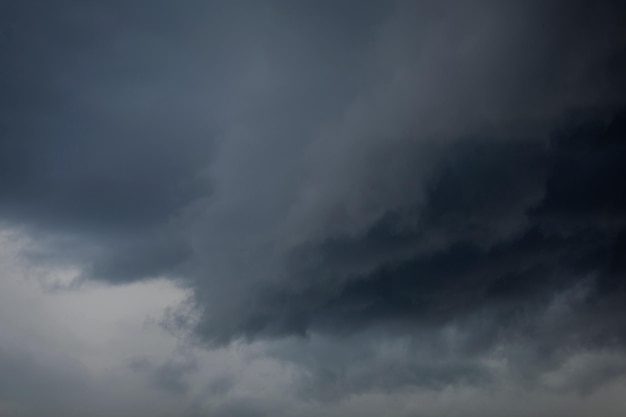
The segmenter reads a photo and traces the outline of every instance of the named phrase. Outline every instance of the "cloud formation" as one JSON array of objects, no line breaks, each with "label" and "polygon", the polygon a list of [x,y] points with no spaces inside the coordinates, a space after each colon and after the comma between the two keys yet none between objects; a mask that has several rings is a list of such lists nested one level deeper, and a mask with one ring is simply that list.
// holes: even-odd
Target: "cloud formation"
[{"label": "cloud formation", "polygon": [[[620,379],[624,368],[626,209],[626,65],[626,8],[618,2],[448,1],[439,2],[265,3],[71,2],[8,2],[0,7],[3,30],[0,41],[0,225],[30,236],[35,242],[21,253],[32,265],[79,270],[71,288],[94,281],[117,286],[166,277],[189,292],[188,300],[166,315],[165,325],[201,351],[243,346],[267,360],[279,387],[295,384],[288,400],[253,395],[260,385],[224,372],[203,387],[226,400],[209,407],[213,416],[263,415],[287,408],[295,415],[340,415],[343,405],[356,415],[368,406],[345,404],[381,394],[380,405],[415,389],[430,392],[480,390],[504,382],[505,387],[534,386],[546,392],[593,392]],[[180,397],[201,395],[194,376],[204,368],[198,352],[157,362],[142,357],[129,361],[136,374],[150,379],[154,389]],[[337,405],[321,411],[305,408],[310,401]],[[204,404],[187,409],[202,416]],[[255,389],[237,391],[238,383]]]}]

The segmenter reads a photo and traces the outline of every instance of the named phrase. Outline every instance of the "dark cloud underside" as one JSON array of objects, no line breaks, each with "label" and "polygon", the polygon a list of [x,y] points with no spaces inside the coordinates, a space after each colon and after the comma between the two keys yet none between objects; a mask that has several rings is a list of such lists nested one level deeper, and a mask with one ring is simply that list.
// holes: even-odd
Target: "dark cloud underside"
[{"label": "dark cloud underside", "polygon": [[[419,2],[184,2],[6,2],[0,8],[0,224],[33,235],[39,243],[26,253],[32,262],[79,265],[83,278],[118,284],[165,276],[191,290],[190,302],[171,314],[169,325],[192,331],[196,341],[213,346],[239,340],[278,340],[287,336],[323,335],[327,343],[309,359],[292,351],[305,348],[297,343],[276,355],[310,370],[312,392],[334,377],[325,347],[341,356],[340,340],[366,344],[378,339],[409,338],[408,349],[434,358],[450,327],[461,334],[452,359],[431,365],[405,358],[409,371],[386,374],[381,366],[343,384],[345,392],[374,389],[363,380],[388,377],[389,385],[418,384],[439,388],[454,379],[480,385],[490,374],[475,358],[505,346],[527,369],[548,369],[560,354],[607,349],[622,351],[625,345],[626,173],[626,9],[616,1]],[[186,393],[183,377],[194,365],[173,363],[149,369],[157,386],[171,393]],[[244,404],[225,405],[216,415],[258,415]],[[363,351],[359,365],[378,354]],[[346,373],[355,364],[346,358]]]}]

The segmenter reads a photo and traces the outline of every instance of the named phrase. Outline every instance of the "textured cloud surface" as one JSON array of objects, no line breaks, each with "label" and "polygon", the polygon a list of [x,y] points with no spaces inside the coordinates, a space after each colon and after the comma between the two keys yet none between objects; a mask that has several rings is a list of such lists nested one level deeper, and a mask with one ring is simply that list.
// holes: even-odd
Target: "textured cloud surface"
[{"label": "textured cloud surface", "polygon": [[[6,1],[0,7],[0,226],[29,244],[2,237],[2,267],[8,293],[23,291],[15,282],[34,274],[47,295],[32,296],[44,307],[65,293],[87,301],[93,284],[134,296],[109,295],[112,310],[129,311],[115,320],[137,320],[156,283],[173,282],[169,298],[161,303],[164,340],[178,347],[150,353],[148,340],[125,331],[119,348],[106,343],[113,330],[82,325],[81,338],[93,341],[89,348],[71,345],[65,360],[34,350],[35,364],[19,348],[24,336],[0,344],[0,415],[40,415],[46,407],[65,416],[93,409],[93,415],[156,415],[150,399],[165,394],[171,401],[161,412],[192,416],[335,415],[619,415],[626,364],[626,103],[626,7],[611,1],[445,1],[437,2],[290,2]],[[117,374],[93,369],[95,347],[105,345],[125,368]],[[55,333],[59,322],[74,326],[70,316],[35,327],[35,334]],[[8,303],[6,317],[25,314],[20,303]],[[19,328],[19,320],[2,318],[0,329]],[[132,400],[116,388],[126,384],[138,395]],[[37,397],[43,408],[25,406]],[[86,302],[75,307],[89,316]],[[82,398],[73,409],[71,397]]]}]

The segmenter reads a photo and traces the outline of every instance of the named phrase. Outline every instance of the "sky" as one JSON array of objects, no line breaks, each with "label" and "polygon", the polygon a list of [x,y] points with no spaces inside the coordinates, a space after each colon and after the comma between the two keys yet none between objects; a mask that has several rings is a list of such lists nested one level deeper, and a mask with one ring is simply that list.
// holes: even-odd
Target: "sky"
[{"label": "sky", "polygon": [[626,406],[626,162],[626,6],[617,0],[335,1],[4,0],[0,2],[0,417],[171,417],[501,417],[621,417]]}]

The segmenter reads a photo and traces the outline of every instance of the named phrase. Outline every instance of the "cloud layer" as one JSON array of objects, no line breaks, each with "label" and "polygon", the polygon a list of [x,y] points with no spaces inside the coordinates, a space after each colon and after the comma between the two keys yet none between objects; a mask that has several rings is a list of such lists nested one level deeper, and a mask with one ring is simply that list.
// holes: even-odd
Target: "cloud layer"
[{"label": "cloud layer", "polygon": [[[286,405],[275,391],[259,397],[241,393],[210,407],[210,415],[243,416],[289,408],[291,415],[342,415],[365,412],[361,400],[387,404],[398,395],[411,414],[410,395],[435,395],[451,388],[482,400],[489,386],[538,387],[538,396],[590,392],[618,381],[624,368],[626,209],[626,70],[626,9],[617,2],[460,2],[258,3],[78,2],[8,2],[0,7],[3,31],[0,40],[0,224],[33,239],[20,254],[36,267],[77,269],[73,282],[53,282],[54,289],[78,288],[92,281],[119,286],[166,277],[188,292],[189,298],[165,315],[164,325],[194,348],[160,363],[140,357],[130,361],[133,372],[151,380],[153,389],[184,397],[202,391],[192,382],[207,351],[219,356],[235,345],[268,363],[277,389],[295,383]],[[225,373],[206,385],[218,397],[226,398],[240,386],[261,387]],[[498,415],[500,407],[476,405],[473,412]],[[561,408],[546,405],[545,409],[566,414],[573,397]],[[321,411],[306,407],[320,403],[329,405]],[[443,415],[437,407],[424,415]],[[502,392],[502,405],[512,400]]]}]

